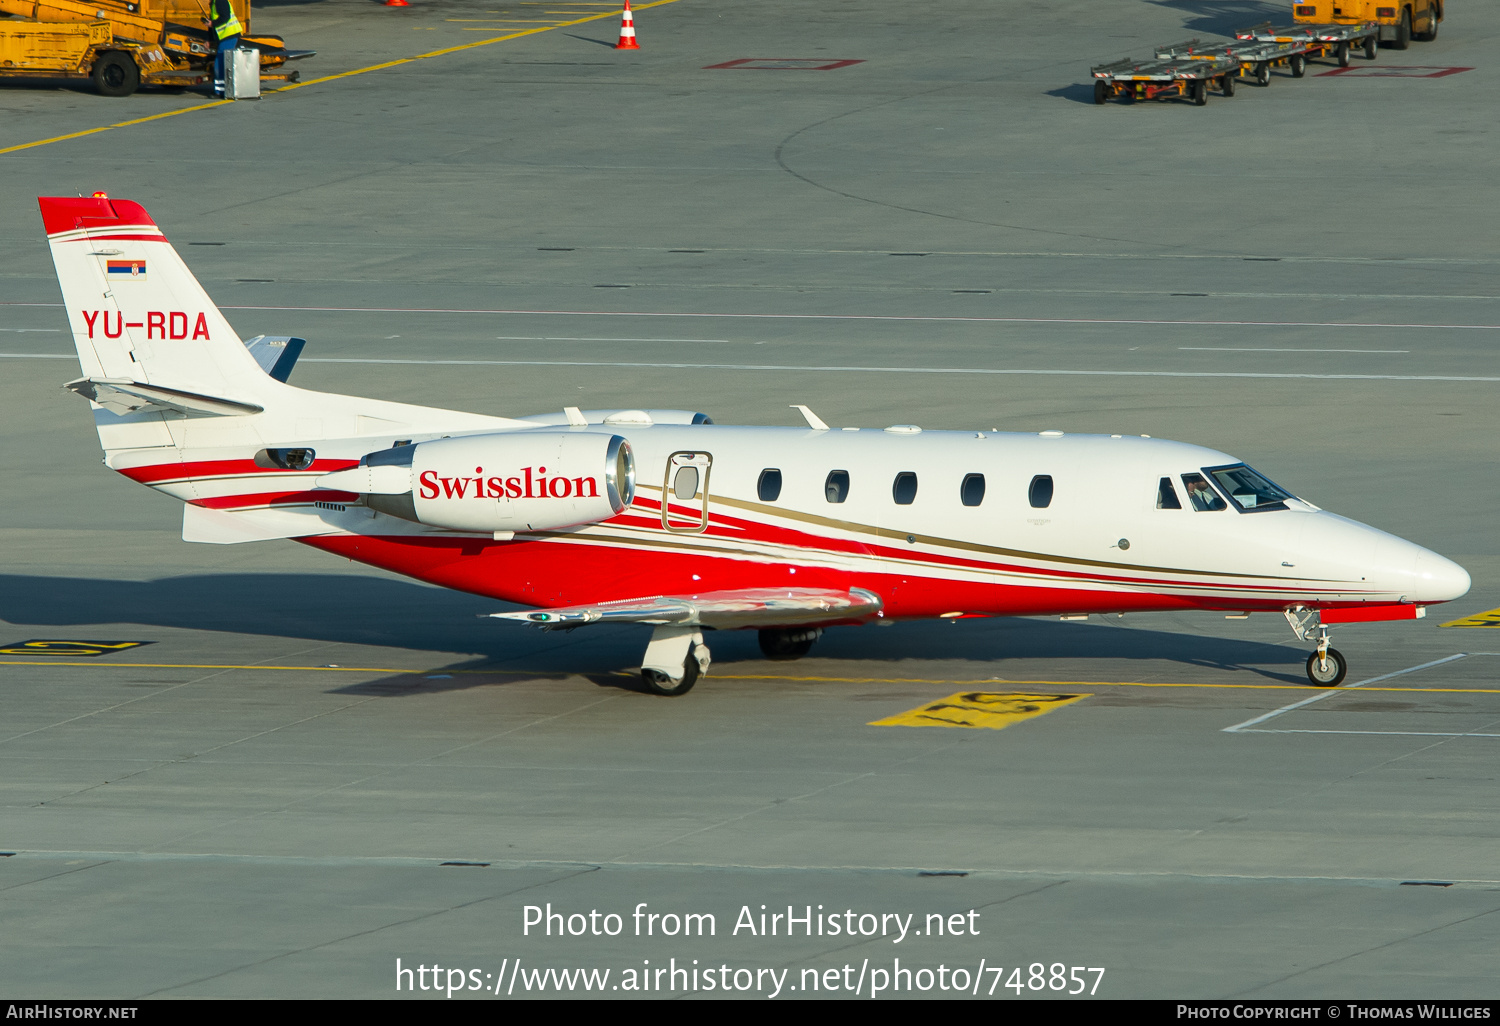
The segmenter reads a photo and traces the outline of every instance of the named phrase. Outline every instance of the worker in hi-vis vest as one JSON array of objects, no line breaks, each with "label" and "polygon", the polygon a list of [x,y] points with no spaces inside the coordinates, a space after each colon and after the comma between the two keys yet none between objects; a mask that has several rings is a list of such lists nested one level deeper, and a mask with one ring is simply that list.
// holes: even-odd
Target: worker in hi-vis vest
[{"label": "worker in hi-vis vest", "polygon": [[214,95],[220,97],[225,96],[226,54],[238,46],[243,29],[234,12],[230,0],[210,0],[210,24],[217,38],[217,45],[215,61]]}]

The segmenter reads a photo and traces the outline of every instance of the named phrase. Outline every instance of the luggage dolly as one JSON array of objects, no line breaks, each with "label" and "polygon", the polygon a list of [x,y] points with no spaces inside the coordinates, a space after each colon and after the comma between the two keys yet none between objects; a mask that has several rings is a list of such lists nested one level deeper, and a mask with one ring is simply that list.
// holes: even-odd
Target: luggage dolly
[{"label": "luggage dolly", "polygon": [[1333,55],[1340,67],[1349,67],[1351,47],[1361,44],[1366,60],[1375,60],[1379,35],[1378,23],[1308,25],[1304,24],[1275,27],[1268,21],[1254,27],[1236,32],[1236,39],[1293,44],[1301,44],[1302,51],[1288,59],[1293,76],[1301,78],[1305,72],[1305,60]]},{"label": "luggage dolly", "polygon": [[1126,59],[1090,68],[1094,81],[1094,103],[1101,105],[1112,96],[1117,96],[1129,103],[1137,99],[1155,99],[1165,96],[1183,96],[1199,106],[1206,105],[1208,87],[1211,81],[1227,95],[1233,95],[1233,79],[1238,76],[1241,64],[1237,58],[1222,56],[1205,59],[1179,58],[1136,60]]},{"label": "luggage dolly", "polygon": [[[1237,59],[1240,63],[1238,77],[1251,78],[1262,87],[1270,85],[1270,69],[1275,66],[1291,65],[1293,77],[1301,77],[1305,64],[1305,45],[1301,42],[1262,41],[1252,40],[1203,44],[1197,38],[1183,43],[1157,47],[1155,53],[1158,58],[1182,58],[1204,60],[1225,57]],[[1226,78],[1221,85],[1225,96],[1233,95],[1234,78]]]}]

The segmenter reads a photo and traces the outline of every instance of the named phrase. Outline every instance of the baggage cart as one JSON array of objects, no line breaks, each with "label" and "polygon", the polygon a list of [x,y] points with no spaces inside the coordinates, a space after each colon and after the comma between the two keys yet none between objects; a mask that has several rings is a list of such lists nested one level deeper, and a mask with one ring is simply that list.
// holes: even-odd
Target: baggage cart
[{"label": "baggage cart", "polygon": [[1269,85],[1271,67],[1288,66],[1293,77],[1303,77],[1305,66],[1307,44],[1303,41],[1257,40],[1239,40],[1202,43],[1198,38],[1182,43],[1157,47],[1155,53],[1158,58],[1214,59],[1225,56],[1240,61],[1239,78],[1251,78],[1262,87]]},{"label": "baggage cart", "polygon": [[[1298,24],[1276,27],[1268,21],[1257,26],[1236,32],[1236,39],[1266,42],[1299,43],[1303,45],[1301,60],[1332,56],[1341,67],[1349,67],[1351,50],[1360,46],[1367,61],[1375,58],[1379,37],[1379,25],[1373,22],[1364,22],[1356,24]],[[1298,74],[1295,65],[1292,73]]]},{"label": "baggage cart", "polygon": [[1091,68],[1091,74],[1094,80],[1094,103],[1102,105],[1113,95],[1127,102],[1180,96],[1191,100],[1197,107],[1206,104],[1208,87],[1212,84],[1228,96],[1233,95],[1234,81],[1239,76],[1240,60],[1226,56],[1201,59],[1178,57],[1138,60],[1126,59]]}]

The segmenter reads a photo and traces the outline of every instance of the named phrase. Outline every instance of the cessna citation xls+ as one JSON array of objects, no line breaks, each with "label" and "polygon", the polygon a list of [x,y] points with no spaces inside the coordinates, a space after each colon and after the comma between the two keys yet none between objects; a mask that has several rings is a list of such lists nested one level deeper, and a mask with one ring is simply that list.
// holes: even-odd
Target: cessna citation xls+
[{"label": "cessna citation xls+", "polygon": [[653,624],[641,674],[648,691],[683,694],[710,665],[704,630],[758,628],[762,648],[772,659],[800,657],[828,625],[939,617],[1105,613],[1186,609],[1283,613],[1299,639],[1314,643],[1307,674],[1319,686],[1341,683],[1347,663],[1327,642],[1330,623],[1420,618],[1428,605],[1461,597],[1471,581],[1462,567],[1415,544],[1327,512],[1283,490],[1232,456],[1198,446],[1143,437],[830,428],[802,406],[806,428],[732,427],[679,410],[579,411],[510,419],[305,390],[286,383],[304,341],[267,335],[241,340],[140,205],[99,196],[39,200],[83,375],[66,386],[89,400],[108,468],[185,501],[183,538],[195,542],[230,543],[286,538],[428,582],[539,608],[495,615],[563,630],[601,621]]}]

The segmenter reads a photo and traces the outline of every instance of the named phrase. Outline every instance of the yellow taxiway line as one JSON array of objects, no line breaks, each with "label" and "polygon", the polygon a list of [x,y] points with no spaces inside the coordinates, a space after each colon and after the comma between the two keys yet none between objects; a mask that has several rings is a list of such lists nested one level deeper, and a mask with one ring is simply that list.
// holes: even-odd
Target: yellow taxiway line
[{"label": "yellow taxiway line", "polygon": [[[607,12],[524,30],[488,39],[441,49],[406,58],[401,58],[345,72],[308,80],[264,91],[264,95],[280,94],[308,86],[330,82],[515,39],[613,17],[618,11],[612,9]],[[0,154],[20,151],[158,120],[190,112],[218,107],[236,101],[228,100],[216,100],[192,106],[31,142],[0,148]],[[653,0],[634,7],[633,10],[642,10],[677,2],[679,0]]]},{"label": "yellow taxiway line", "polygon": [[[1303,684],[1229,684],[1197,683],[1030,680],[990,678],[986,679],[955,679],[801,676],[754,674],[734,675],[713,673],[707,680],[730,681],[766,681],[804,683],[911,684],[955,686],[982,691],[994,690],[998,686],[1014,686],[1072,688],[1160,688],[1322,691]],[[248,664],[172,664],[49,660],[27,661],[0,660],[0,666],[63,667],[106,669],[181,669],[393,674],[414,676],[435,674],[476,675],[541,676],[548,671],[498,669],[489,670],[433,668],[421,669],[344,666],[295,666]],[[1500,694],[1500,688],[1434,688],[1387,686],[1359,687],[1358,692],[1390,692]],[[1329,689],[1334,691],[1355,689]]]}]

